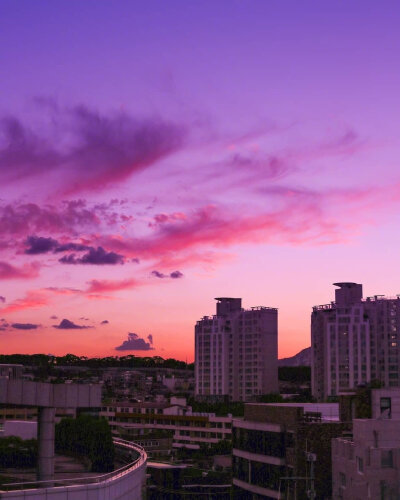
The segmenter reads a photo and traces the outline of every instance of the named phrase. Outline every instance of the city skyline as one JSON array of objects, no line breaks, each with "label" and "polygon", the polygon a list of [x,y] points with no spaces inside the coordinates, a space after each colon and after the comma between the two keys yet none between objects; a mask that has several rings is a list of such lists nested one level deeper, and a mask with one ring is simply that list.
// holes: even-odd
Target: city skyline
[{"label": "city skyline", "polygon": [[400,294],[400,273],[398,269],[400,182],[397,118],[399,113],[398,26],[400,9],[397,3],[355,2],[344,7],[332,1],[278,4],[263,2],[139,2],[3,1],[0,6],[0,58],[4,76],[0,80],[0,319],[0,340],[3,353],[43,353],[97,356],[132,354],[194,360],[194,322],[213,312],[213,297],[243,297],[244,306],[269,306],[279,308],[279,358],[291,356],[310,345],[310,314],[314,305],[331,302],[331,283],[348,281],[364,284],[364,296]]}]

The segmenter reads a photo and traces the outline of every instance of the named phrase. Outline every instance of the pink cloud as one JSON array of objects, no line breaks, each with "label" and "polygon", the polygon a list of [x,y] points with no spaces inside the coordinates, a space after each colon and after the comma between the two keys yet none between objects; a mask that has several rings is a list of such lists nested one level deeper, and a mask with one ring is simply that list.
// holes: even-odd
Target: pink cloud
[{"label": "pink cloud", "polygon": [[31,233],[42,232],[55,233],[59,234],[64,233],[70,234],[79,229],[96,227],[100,225],[101,220],[95,210],[87,208],[85,201],[81,200],[63,202],[59,207],[48,205],[41,206],[34,203],[17,203],[0,205],[0,233],[3,235],[27,235]]},{"label": "pink cloud", "polygon": [[25,296],[25,297],[15,300],[0,310],[3,314],[21,311],[28,309],[37,308],[43,307],[49,303],[49,299],[48,294],[44,291],[38,290],[33,291],[28,291]]},{"label": "pink cloud", "polygon": [[39,271],[40,267],[38,263],[32,263],[24,266],[20,268],[14,266],[4,261],[0,261],[0,280],[23,279],[31,279],[35,278],[39,275]]},{"label": "pink cloud", "polygon": [[249,215],[236,213],[228,209],[218,208],[214,206],[207,206],[194,212],[185,220],[170,222],[163,224],[151,235],[142,239],[132,238],[110,237],[104,236],[102,240],[107,248],[137,256],[142,259],[161,259],[166,255],[177,253],[205,246],[222,247],[245,243],[279,242],[283,243],[295,240],[299,243],[304,242],[310,242],[314,244],[327,243],[337,239],[340,234],[341,226],[337,221],[324,216],[317,203],[306,202],[301,205],[294,203],[274,212]]},{"label": "pink cloud", "polygon": [[127,289],[134,288],[140,286],[142,283],[137,280],[132,278],[133,279],[117,280],[92,280],[88,282],[89,286],[85,291],[85,293],[93,294],[97,294],[105,292],[112,292]]},{"label": "pink cloud", "polygon": [[187,251],[171,253],[159,256],[158,260],[155,261],[154,266],[163,270],[167,270],[173,268],[181,268],[187,266],[199,265],[204,268],[209,269],[214,269],[216,265],[230,261],[234,259],[234,255],[231,253],[220,251],[202,250],[204,251],[194,251],[191,250]]},{"label": "pink cloud", "polygon": [[186,214],[182,212],[177,212],[169,214],[164,213],[160,213],[155,215],[152,222],[148,223],[149,227],[153,227],[172,221],[185,220],[186,218]]}]

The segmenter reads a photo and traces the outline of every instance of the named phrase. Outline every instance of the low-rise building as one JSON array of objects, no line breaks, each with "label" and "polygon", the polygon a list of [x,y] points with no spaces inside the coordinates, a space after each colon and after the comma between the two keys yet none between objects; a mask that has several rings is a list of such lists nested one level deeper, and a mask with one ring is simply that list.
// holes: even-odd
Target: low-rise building
[{"label": "low-rise building", "polygon": [[331,439],[341,434],[348,426],[339,421],[339,406],[335,403],[324,404],[304,403],[280,403],[278,404],[245,404],[244,419],[233,419],[233,493],[235,499],[268,499],[291,498],[304,499],[314,492],[318,499],[328,499],[331,495],[331,460],[330,453]]},{"label": "low-rise building", "polygon": [[5,423],[5,421],[10,420],[37,420],[37,416],[38,412],[36,407],[29,407],[7,406],[2,406],[0,409],[0,425]]},{"label": "low-rise building", "polygon": [[3,423],[5,424],[0,429],[0,437],[4,437],[15,436],[25,440],[30,439],[37,439],[37,422],[22,420],[8,420]]},{"label": "low-rise building", "polygon": [[201,444],[209,445],[217,443],[222,440],[230,440],[232,431],[232,416],[217,416],[212,413],[193,412],[191,407],[186,405],[186,399],[172,397],[169,402],[114,403],[102,408],[100,415],[107,419],[114,435],[124,437],[132,440],[145,439],[146,435],[158,431],[170,431],[173,438],[173,448],[183,447],[191,449],[199,449]]},{"label": "low-rise building", "polygon": [[23,377],[24,368],[23,365],[17,364],[0,364],[0,377],[5,377],[9,379],[19,379]]}]

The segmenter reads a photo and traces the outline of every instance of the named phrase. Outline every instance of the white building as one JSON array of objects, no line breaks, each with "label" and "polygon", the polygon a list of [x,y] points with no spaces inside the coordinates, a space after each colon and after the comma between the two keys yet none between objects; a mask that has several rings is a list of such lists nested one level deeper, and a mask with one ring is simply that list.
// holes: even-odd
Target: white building
[{"label": "white building", "polygon": [[137,441],[144,440],[153,434],[167,431],[172,437],[172,448],[178,448],[199,449],[201,445],[210,445],[215,444],[222,440],[231,440],[232,415],[218,416],[212,413],[193,412],[191,407],[187,406],[185,398],[171,398],[169,403],[150,402],[140,403],[127,403],[117,402],[102,408],[100,415],[107,419],[114,435]]},{"label": "white building", "polygon": [[379,295],[362,299],[362,284],[345,282],[334,284],[339,287],[335,292],[335,302],[314,307],[311,318],[312,364],[312,388],[313,396],[321,400],[344,393],[372,380],[378,380],[386,387],[399,387],[399,344],[398,333],[400,329],[400,298],[387,298]]},{"label": "white building", "polygon": [[278,392],[277,343],[277,320],[278,312],[276,308],[264,307],[253,307],[248,310],[242,308],[240,298],[225,298],[217,298],[217,313],[213,316],[206,316],[197,322],[195,328],[195,376],[196,386],[195,391],[197,396],[216,397],[228,396],[232,401],[250,401],[255,396],[274,392]]},{"label": "white building", "polygon": [[0,433],[0,437],[15,436],[25,440],[33,439],[37,439],[37,422],[31,421],[26,421],[6,420],[2,426],[2,430]]}]

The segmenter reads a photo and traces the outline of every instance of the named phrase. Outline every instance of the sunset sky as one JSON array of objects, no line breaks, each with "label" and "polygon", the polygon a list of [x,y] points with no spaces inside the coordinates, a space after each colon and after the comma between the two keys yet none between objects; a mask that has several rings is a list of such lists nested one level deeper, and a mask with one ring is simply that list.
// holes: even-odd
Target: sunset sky
[{"label": "sunset sky", "polygon": [[334,297],[333,281],[363,282],[365,295],[400,293],[400,125],[400,4],[395,1],[338,1],[212,0],[208,1],[0,0],[0,353],[71,353],[90,356],[137,354],[193,360],[194,326],[196,319],[215,312],[215,296],[243,297],[244,307],[263,305],[279,308],[279,357],[291,356],[310,344],[310,314],[312,305],[330,302]]}]

